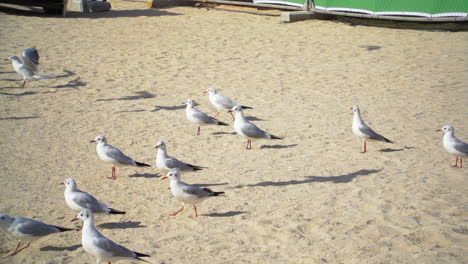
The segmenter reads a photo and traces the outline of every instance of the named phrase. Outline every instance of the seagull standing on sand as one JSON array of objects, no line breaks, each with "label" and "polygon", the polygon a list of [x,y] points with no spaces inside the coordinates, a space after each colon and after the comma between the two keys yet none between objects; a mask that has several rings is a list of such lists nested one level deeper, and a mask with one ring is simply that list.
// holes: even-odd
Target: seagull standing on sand
[{"label": "seagull standing on sand", "polygon": [[468,144],[464,142],[461,141],[454,136],[454,129],[451,125],[447,125],[435,131],[442,131],[444,132],[443,141],[443,145],[446,151],[454,156],[456,156],[456,162],[454,166],[454,167],[458,167],[458,161],[460,158],[460,168],[462,168],[463,161],[463,157],[467,157],[468,155]]},{"label": "seagull standing on sand", "polygon": [[197,109],[194,105],[194,101],[190,99],[186,99],[182,104],[183,104],[187,105],[186,110],[186,116],[188,120],[198,125],[197,135],[200,135],[200,126],[211,125],[215,125],[228,126],[228,124],[220,121],[217,119],[209,116],[205,113]]},{"label": "seagull standing on sand", "polygon": [[[204,93],[208,93],[210,102],[218,111],[213,117],[217,117],[220,113],[220,111],[224,110],[228,111],[232,109],[235,105],[239,105],[237,103],[230,98],[223,95],[217,92],[218,91],[214,88],[209,88],[209,89],[203,92]],[[240,106],[244,109],[253,109],[252,107],[244,106]]]},{"label": "seagull standing on sand", "polygon": [[247,144],[246,149],[251,149],[251,145],[252,141],[260,139],[277,139],[282,140],[282,137],[275,136],[268,133],[264,131],[259,128],[254,124],[244,117],[243,113],[243,109],[241,105],[236,105],[229,111],[230,113],[235,112],[235,118],[233,115],[234,123],[234,128],[237,134],[247,138]]},{"label": "seagull standing on sand", "polygon": [[49,79],[51,77],[47,76],[37,75],[34,73],[38,71],[39,59],[39,55],[38,51],[34,48],[31,48],[24,50],[22,55],[23,61],[17,56],[10,56],[8,59],[12,61],[12,64],[15,71],[23,77],[23,81],[22,86],[25,86],[27,80]]},{"label": "seagull standing on sand", "polygon": [[180,171],[178,169],[170,170],[167,175],[160,179],[170,179],[170,185],[171,191],[173,195],[177,200],[182,202],[182,207],[176,212],[169,215],[175,216],[184,209],[185,203],[193,205],[196,217],[198,217],[197,209],[196,205],[211,197],[219,196],[225,192],[214,192],[207,188],[201,188],[181,181]]},{"label": "seagull standing on sand", "polygon": [[111,208],[105,203],[96,199],[96,198],[89,194],[78,189],[76,181],[72,178],[68,178],[61,184],[64,184],[66,188],[64,194],[66,203],[68,207],[75,211],[80,211],[84,209],[89,209],[94,213],[117,214],[125,214],[125,212],[117,210]]},{"label": "seagull standing on sand", "polygon": [[157,151],[156,156],[156,164],[159,169],[164,170],[171,170],[175,168],[177,168],[183,171],[194,171],[201,170],[207,167],[203,167],[189,164],[181,161],[168,155],[167,152],[166,147],[166,143],[163,141],[159,141],[156,146]]},{"label": "seagull standing on sand", "polygon": [[96,150],[98,155],[101,160],[108,162],[112,164],[112,176],[108,178],[115,180],[116,178],[116,166],[129,166],[146,167],[150,167],[150,165],[144,163],[138,162],[127,156],[121,151],[119,149],[107,144],[107,137],[101,135],[90,141],[91,142],[97,142]]},{"label": "seagull standing on sand", "polygon": [[6,256],[13,256],[17,254],[21,251],[29,247],[31,242],[51,234],[73,230],[74,229],[65,228],[57,226],[47,224],[33,219],[16,216],[17,217],[12,217],[7,214],[2,213],[0,216],[0,230],[6,234],[18,240],[18,243],[13,253]]},{"label": "seagull standing on sand", "polygon": [[366,153],[367,151],[367,141],[381,141],[390,143],[394,143],[394,142],[388,139],[372,130],[369,126],[366,125],[361,116],[359,107],[356,105],[351,108],[353,111],[353,117],[352,130],[354,134],[355,135],[363,140],[364,144],[364,149],[362,153]]},{"label": "seagull standing on sand", "polygon": [[77,216],[74,220],[80,219],[83,221],[82,238],[82,245],[84,249],[88,254],[92,255],[97,258],[97,264],[103,262],[107,262],[110,264],[111,262],[123,259],[137,260],[150,263],[144,260],[139,257],[151,257],[148,255],[132,251],[114,242],[103,235],[98,231],[94,225],[94,217],[92,212],[87,209],[83,209]]}]

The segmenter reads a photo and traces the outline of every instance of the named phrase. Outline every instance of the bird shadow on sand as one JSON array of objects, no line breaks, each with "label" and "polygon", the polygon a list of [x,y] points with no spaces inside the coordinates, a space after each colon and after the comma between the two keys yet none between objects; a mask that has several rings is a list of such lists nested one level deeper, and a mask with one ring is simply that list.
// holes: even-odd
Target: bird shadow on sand
[{"label": "bird shadow on sand", "polygon": [[47,246],[40,248],[40,251],[74,251],[82,246],[81,244],[78,244],[76,245],[65,247]]},{"label": "bird shadow on sand", "polygon": [[161,174],[157,173],[156,174],[146,173],[140,174],[142,173],[136,173],[131,175],[130,175],[127,177],[136,178],[140,178],[138,177],[145,178],[158,178],[162,176]]},{"label": "bird shadow on sand", "polygon": [[39,118],[39,116],[25,116],[23,117],[1,117],[0,120],[17,120],[32,119]]},{"label": "bird shadow on sand", "polygon": [[12,74],[17,72],[14,71],[8,71],[4,72],[0,71],[0,74]]},{"label": "bird shadow on sand", "polygon": [[379,151],[382,152],[386,152],[384,153],[391,152],[396,152],[406,150],[414,149],[416,147],[412,147],[404,146],[404,148],[395,149],[391,148],[380,149]]},{"label": "bird shadow on sand", "polygon": [[156,112],[162,110],[171,110],[169,111],[176,110],[184,109],[187,107],[184,105],[168,106],[162,106],[154,105],[155,109],[154,109],[149,112]]},{"label": "bird shadow on sand", "polygon": [[63,70],[64,74],[60,75],[55,75],[54,78],[56,79],[61,78],[65,78],[70,77],[76,75],[75,73],[69,70]]},{"label": "bird shadow on sand", "polygon": [[102,19],[108,18],[125,17],[141,17],[146,16],[144,17],[163,16],[178,16],[183,14],[152,8],[147,9],[143,9],[125,10],[111,10],[107,12],[84,13],[80,12],[67,12],[67,18],[81,18]]},{"label": "bird shadow on sand", "polygon": [[29,92],[16,93],[12,93],[0,92],[0,95],[15,96],[24,96],[37,94],[37,92],[27,91]]},{"label": "bird shadow on sand", "polygon": [[69,81],[65,84],[53,86],[50,88],[70,88],[79,89],[78,87],[86,86],[87,84],[87,83],[80,81],[80,77],[77,78]]},{"label": "bird shadow on sand", "polygon": [[229,184],[227,183],[215,183],[213,184],[192,184],[194,185],[201,188],[209,187],[214,186],[220,186]]},{"label": "bird shadow on sand", "polygon": [[250,121],[266,121],[263,119],[252,116],[247,116],[246,119]]},{"label": "bird shadow on sand", "polygon": [[239,185],[232,188],[256,187],[267,187],[271,186],[278,187],[293,185],[303,184],[317,182],[322,182],[345,183],[349,183],[354,179],[359,176],[363,176],[379,172],[384,169],[374,170],[368,170],[365,169],[343,175],[323,177],[317,176],[305,176],[306,179],[302,180],[279,181],[279,182],[266,181],[257,183],[255,184]]},{"label": "bird shadow on sand", "polygon": [[247,211],[228,211],[230,212],[221,213],[217,213],[203,214],[203,216],[214,217],[230,217],[243,214],[248,213]]},{"label": "bird shadow on sand", "polygon": [[220,131],[222,132],[216,132],[210,133],[213,135],[236,135],[236,132],[224,132]]},{"label": "bird shadow on sand", "polygon": [[97,101],[117,101],[136,100],[143,99],[154,98],[155,96],[155,95],[147,91],[138,91],[137,90],[136,95],[130,96],[126,96],[119,98],[100,99],[95,100]]},{"label": "bird shadow on sand", "polygon": [[118,229],[137,228],[142,228],[147,227],[140,224],[142,223],[139,221],[127,221],[125,222],[112,222],[99,224],[98,227],[105,229]]},{"label": "bird shadow on sand", "polygon": [[262,149],[278,149],[291,148],[296,146],[299,144],[291,144],[287,145],[263,145],[259,148]]}]

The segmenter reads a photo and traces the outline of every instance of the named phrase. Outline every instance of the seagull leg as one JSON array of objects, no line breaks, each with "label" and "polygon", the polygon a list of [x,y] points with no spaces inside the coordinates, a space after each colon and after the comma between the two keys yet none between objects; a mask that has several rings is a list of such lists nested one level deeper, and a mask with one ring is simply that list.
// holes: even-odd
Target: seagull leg
[{"label": "seagull leg", "polygon": [[249,138],[248,140],[248,144],[247,142],[248,146],[247,149],[252,149],[251,144],[252,142]]},{"label": "seagull leg", "polygon": [[21,248],[17,250],[15,254],[13,256],[17,254],[23,250],[29,247],[30,245],[30,244],[28,241],[26,246]]},{"label": "seagull leg", "polygon": [[181,209],[180,209],[176,212],[169,215],[174,216],[175,216],[180,212],[184,210],[184,204],[183,203]]},{"label": "seagull leg", "polygon": [[112,168],[112,176],[111,177],[107,177],[113,180],[116,180],[116,169],[114,165]]},{"label": "seagull leg", "polygon": [[26,81],[25,79],[22,84],[22,87],[25,87]]},{"label": "seagull leg", "polygon": [[458,157],[456,157],[456,161],[455,165],[452,165],[452,167],[458,167]]},{"label": "seagull leg", "polygon": [[460,168],[463,168],[462,164],[463,160],[460,156]]},{"label": "seagull leg", "polygon": [[368,142],[364,141],[363,150],[364,151],[360,153],[366,153],[367,151],[367,144],[366,143]]},{"label": "seagull leg", "polygon": [[200,135],[200,126],[198,126],[197,135]]},{"label": "seagull leg", "polygon": [[194,206],[195,216],[198,217],[197,209],[195,205]]},{"label": "seagull leg", "polygon": [[22,243],[20,242],[22,241],[18,241],[18,243],[14,251],[10,254],[3,257],[4,258],[16,255],[18,251],[18,250],[20,247]]}]

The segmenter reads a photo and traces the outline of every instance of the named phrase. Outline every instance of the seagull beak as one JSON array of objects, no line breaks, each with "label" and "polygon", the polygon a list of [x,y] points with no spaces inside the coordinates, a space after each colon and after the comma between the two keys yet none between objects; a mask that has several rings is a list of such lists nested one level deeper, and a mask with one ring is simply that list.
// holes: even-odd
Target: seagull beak
[{"label": "seagull beak", "polygon": [[155,150],[156,149],[160,146],[155,146]]},{"label": "seagull beak", "polygon": [[163,180],[168,178],[168,176],[165,176],[160,179],[161,180]]},{"label": "seagull beak", "polygon": [[436,129],[438,130],[435,130],[435,132],[439,132],[443,130],[440,129]]},{"label": "seagull beak", "polygon": [[63,181],[61,184],[60,182],[60,185],[64,185]]},{"label": "seagull beak", "polygon": [[208,91],[203,91],[203,93],[208,93]]},{"label": "seagull beak", "polygon": [[185,105],[187,103],[184,101],[180,104]]},{"label": "seagull beak", "polygon": [[71,222],[73,222],[77,220],[78,220],[80,219],[76,217],[72,219]]},{"label": "seagull beak", "polygon": [[234,111],[230,110],[227,112],[230,113],[231,116],[233,121],[235,121],[235,118],[232,112]]},{"label": "seagull beak", "polygon": [[97,142],[95,140],[91,140],[90,143],[92,143]]}]

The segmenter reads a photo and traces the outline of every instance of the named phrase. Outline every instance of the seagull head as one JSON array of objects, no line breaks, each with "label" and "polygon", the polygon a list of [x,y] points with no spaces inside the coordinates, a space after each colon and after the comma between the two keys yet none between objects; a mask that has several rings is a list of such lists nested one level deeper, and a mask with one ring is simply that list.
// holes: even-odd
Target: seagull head
[{"label": "seagull head", "polygon": [[66,189],[76,190],[77,186],[76,181],[72,178],[68,178],[61,184],[65,185]]},{"label": "seagull head", "polygon": [[230,113],[232,117],[233,120],[235,120],[235,118],[233,114],[233,111],[236,115],[238,113],[243,114],[243,109],[241,105],[235,105],[232,109],[227,112]]},{"label": "seagull head", "polygon": [[158,149],[166,150],[166,143],[163,141],[159,141],[156,146],[155,148]]},{"label": "seagull head", "polygon": [[214,88],[210,88],[208,89],[202,93],[215,94],[217,93],[217,90]]},{"label": "seagull head", "polygon": [[454,131],[454,128],[450,125],[446,125],[444,126],[440,129],[436,130],[436,132],[438,131],[442,131],[445,133],[443,134],[452,133],[453,135]]},{"label": "seagull head", "polygon": [[15,56],[12,56],[8,57],[8,60],[13,61],[20,62],[21,64],[21,59],[20,61],[19,57]]},{"label": "seagull head", "polygon": [[191,99],[186,99],[186,100],[182,102],[182,104],[187,105],[191,107],[193,107],[195,105],[195,101]]},{"label": "seagull head", "polygon": [[161,180],[169,178],[171,180],[180,180],[180,170],[177,168],[175,168],[173,169],[167,173],[167,175],[161,178]]},{"label": "seagull head", "polygon": [[105,136],[101,135],[97,136],[94,140],[89,141],[92,142],[97,142],[98,144],[101,143],[107,143],[107,138]]},{"label": "seagull head", "polygon": [[80,219],[81,220],[84,222],[89,219],[93,219],[93,213],[88,209],[84,209],[80,211],[76,217],[71,220],[72,222]]},{"label": "seagull head", "polygon": [[14,220],[14,218],[5,213],[1,213],[0,216],[0,229],[1,229],[5,230]]},{"label": "seagull head", "polygon": [[353,113],[359,113],[360,111],[359,107],[357,106],[359,105],[355,105],[351,108],[353,111]]}]

